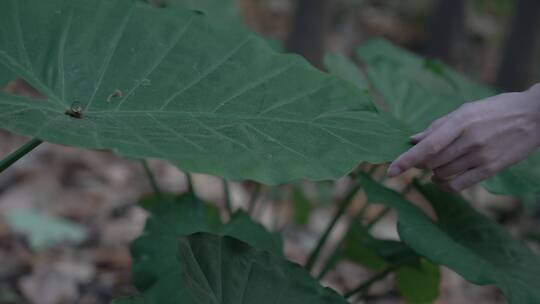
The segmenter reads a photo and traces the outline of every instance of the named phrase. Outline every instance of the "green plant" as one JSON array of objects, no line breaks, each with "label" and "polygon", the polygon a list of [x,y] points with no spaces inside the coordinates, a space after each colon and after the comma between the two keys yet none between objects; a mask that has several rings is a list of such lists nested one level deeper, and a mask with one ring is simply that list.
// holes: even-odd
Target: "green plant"
[{"label": "green plant", "polygon": [[[475,284],[492,284],[499,287],[511,303],[540,303],[540,259],[496,224],[472,209],[460,196],[440,192],[433,186],[416,182],[397,194],[369,176],[378,170],[352,170],[360,162],[379,164],[389,161],[409,147],[408,136],[426,126],[431,120],[470,100],[491,94],[490,90],[477,85],[439,63],[427,61],[378,39],[361,47],[357,54],[366,67],[367,77],[349,59],[337,54],[329,55],[325,61],[332,76],[310,67],[301,57],[275,53],[265,41],[236,22],[222,20],[214,13],[203,14],[185,9],[182,4],[204,11],[193,2],[168,1],[165,8],[156,8],[142,1],[118,0],[7,0],[0,2],[0,68],[0,79],[12,79],[11,72],[21,76],[47,98],[39,101],[0,92],[0,128],[35,138],[0,162],[1,172],[44,141],[90,149],[106,149],[134,159],[157,158],[168,160],[187,172],[203,172],[234,180],[253,180],[273,186],[302,178],[313,181],[332,180],[350,173],[352,185],[304,268],[287,261],[282,253],[282,239],[251,219],[250,215],[227,206],[227,223],[222,222],[219,211],[198,200],[191,185],[188,193],[178,196],[161,192],[147,166],[143,163],[156,193],[139,204],[151,213],[143,234],[132,243],[133,283],[141,294],[114,303],[340,303],[367,295],[372,284],[394,273],[398,291],[408,303],[430,303],[438,296],[439,264],[448,267]],[[507,170],[484,185],[493,192],[520,195],[540,192],[540,157],[538,153],[525,162]],[[310,272],[320,279],[343,257],[375,271],[374,277],[342,296],[321,286]],[[321,251],[338,220],[344,217],[355,196],[363,189],[370,202],[352,218],[348,231],[328,259],[321,261]],[[368,233],[371,227],[391,209],[397,210],[401,241],[377,240]],[[429,201],[438,217],[436,222],[404,198],[409,191],[416,191]],[[377,202],[388,207],[371,222],[364,222],[365,210]],[[378,92],[386,105],[379,110],[370,100],[369,85]],[[309,212],[309,203],[299,202],[302,212]],[[260,190],[254,190],[253,205]],[[410,282],[421,282],[421,290]],[[230,200],[225,182],[226,201]]]}]

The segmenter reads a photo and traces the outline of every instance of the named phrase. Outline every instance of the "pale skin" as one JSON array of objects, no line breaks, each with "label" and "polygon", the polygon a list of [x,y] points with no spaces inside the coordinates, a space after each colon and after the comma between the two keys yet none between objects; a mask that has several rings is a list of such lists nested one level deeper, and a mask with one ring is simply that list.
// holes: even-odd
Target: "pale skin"
[{"label": "pale skin", "polygon": [[533,152],[540,147],[540,83],[523,92],[501,94],[482,100],[465,104],[453,112],[433,122],[426,130],[411,137],[411,142],[415,145],[395,160],[388,169],[388,177],[395,177],[414,167],[432,170],[433,174],[432,180],[444,190],[451,191],[460,191],[470,187],[496,174],[500,171],[526,158]]}]

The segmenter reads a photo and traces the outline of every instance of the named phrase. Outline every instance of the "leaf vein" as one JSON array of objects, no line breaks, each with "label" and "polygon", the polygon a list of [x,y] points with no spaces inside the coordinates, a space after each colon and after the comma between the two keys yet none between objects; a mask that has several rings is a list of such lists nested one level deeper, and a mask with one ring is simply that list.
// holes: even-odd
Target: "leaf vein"
[{"label": "leaf vein", "polygon": [[116,52],[120,42],[125,33],[127,25],[133,14],[134,8],[136,6],[131,6],[129,11],[124,18],[121,23],[118,30],[113,37],[112,43],[112,47],[110,51],[103,62],[103,63],[99,70],[98,79],[94,87],[94,90],[86,107],[89,110],[92,105],[96,95],[100,88],[101,88],[104,77],[110,67],[110,63]]},{"label": "leaf vein", "polygon": [[212,113],[215,113],[222,108],[232,100],[239,97],[243,95],[251,90],[256,88],[270,80],[279,76],[287,72],[295,66],[298,65],[294,62],[293,64],[290,64],[280,69],[276,72],[271,73],[263,78],[252,83],[250,83],[245,86],[237,93],[228,98],[222,102],[212,110]]},{"label": "leaf vein", "polygon": [[199,83],[212,73],[229,61],[231,57],[235,55],[239,50],[251,40],[252,36],[250,35],[240,42],[239,45],[234,48],[222,58],[208,69],[202,72],[203,73],[187,86],[175,93],[170,97],[166,100],[159,110],[162,111],[176,98],[186,91],[193,87]]},{"label": "leaf vein", "polygon": [[[157,57],[157,59],[150,68],[149,70],[144,73],[142,79],[146,79],[163,61],[167,57],[180,41],[192,23],[195,17],[191,15],[191,17],[184,27],[179,29],[177,33],[175,33],[175,37],[172,42],[165,50],[161,55]],[[120,101],[116,107],[116,110],[120,109],[123,105],[143,83],[143,81],[139,81],[126,95],[124,99]]]}]

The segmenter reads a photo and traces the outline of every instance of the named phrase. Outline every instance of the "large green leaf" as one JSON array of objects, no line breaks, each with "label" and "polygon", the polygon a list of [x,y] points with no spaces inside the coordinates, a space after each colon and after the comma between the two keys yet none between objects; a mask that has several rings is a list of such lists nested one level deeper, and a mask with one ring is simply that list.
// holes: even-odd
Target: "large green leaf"
[{"label": "large green leaf", "polygon": [[400,194],[385,188],[372,180],[367,176],[362,176],[361,180],[368,198],[371,202],[382,203],[395,209],[399,215],[398,226],[398,231],[401,238],[408,246],[434,263],[443,265],[455,271],[474,284],[483,285],[497,285],[512,304],[525,304],[540,303],[540,258],[528,249],[525,245],[511,237],[503,228],[473,209],[470,205],[457,195],[442,192],[433,185],[417,186],[434,208],[438,219],[435,223],[419,209],[409,202]]},{"label": "large green leaf", "polygon": [[0,2],[0,64],[4,64],[26,80],[49,99],[45,101],[35,101],[2,93],[0,97],[0,128],[56,143],[86,148],[110,149],[123,156],[138,158],[154,157],[169,160],[184,170],[218,175],[231,179],[252,179],[271,184],[302,178],[317,180],[335,179],[350,171],[359,161],[382,162],[388,161],[407,148],[407,132],[396,122],[376,112],[370,100],[351,84],[318,71],[298,56],[275,53],[262,39],[240,27],[219,25],[196,13],[173,5],[163,9],[130,0],[6,0]]},{"label": "large green leaf", "polygon": [[225,26],[242,24],[242,18],[234,0],[162,0],[161,3],[168,5],[179,5],[186,8],[202,12],[214,22],[218,22]]},{"label": "large green leaf", "polygon": [[300,266],[289,262],[265,251],[258,250],[251,246],[234,238],[228,237],[221,237],[204,233],[200,233],[180,238],[179,245],[176,271],[144,293],[145,304],[175,304],[179,303],[202,304],[237,304],[246,303],[269,304],[278,303],[301,304],[330,304],[347,303],[344,299],[332,290],[321,287],[316,280],[312,278],[308,272]]},{"label": "large green leaf", "polygon": [[1,64],[0,67],[0,90],[11,81],[15,79],[16,78],[14,74],[9,70],[3,66]]},{"label": "large green leaf", "polygon": [[[209,21],[213,22],[225,27],[238,26],[245,26],[245,23],[235,0],[161,0],[162,3],[166,5],[176,4],[186,8],[198,11],[203,13],[207,16]],[[273,38],[267,37],[263,37],[271,48],[279,52],[283,52],[283,47],[279,41]]]},{"label": "large green leaf", "polygon": [[176,266],[177,242],[179,237],[199,232],[210,232],[222,235],[232,236],[250,244],[254,247],[271,253],[277,256],[282,254],[282,242],[278,235],[267,232],[262,225],[254,222],[243,212],[233,215],[231,221],[225,225],[215,222],[215,217],[209,220],[208,213],[210,208],[190,194],[175,198],[168,196],[155,197],[153,203],[149,203],[150,199],[145,199],[145,203],[149,208],[151,215],[146,224],[143,234],[133,242],[131,248],[133,260],[132,278],[135,285],[140,291],[146,290],[172,272],[176,273],[180,270]]},{"label": "large green leaf", "polygon": [[[484,98],[495,94],[495,91],[477,84],[438,62],[424,59],[398,47],[384,40],[378,39],[367,43],[356,51],[365,65],[368,77],[373,86],[383,98],[388,110],[399,120],[415,131],[421,131],[436,119],[454,110],[464,103]],[[537,151],[528,159],[504,171],[495,177],[483,183],[484,187],[493,193],[502,194],[521,195],[527,193],[540,192],[540,151]]]}]

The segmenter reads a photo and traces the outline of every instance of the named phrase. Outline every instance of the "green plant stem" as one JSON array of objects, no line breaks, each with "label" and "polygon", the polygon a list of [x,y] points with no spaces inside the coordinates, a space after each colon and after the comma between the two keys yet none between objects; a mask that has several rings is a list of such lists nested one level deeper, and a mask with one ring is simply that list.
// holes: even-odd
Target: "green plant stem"
[{"label": "green plant stem", "polygon": [[[336,264],[339,258],[339,254],[341,250],[341,247],[347,236],[346,234],[345,236],[336,247],[333,252],[323,266],[320,273],[316,276],[318,280],[322,279]],[[368,231],[379,221],[391,211],[391,208],[386,207],[372,220],[366,224],[366,228]],[[363,219],[367,210],[371,204],[368,200],[354,218]],[[414,183],[409,183],[402,191],[404,195],[408,194],[414,187]],[[419,178],[419,179],[423,179],[427,176],[428,172],[423,172]],[[375,166],[373,166],[368,174],[372,175],[376,171],[372,169],[377,167]],[[387,178],[384,176],[380,182],[382,182]]]},{"label": "green plant stem", "polygon": [[[366,228],[368,231],[383,218],[391,211],[391,207],[385,207],[379,214],[366,225]],[[414,184],[415,183],[411,182],[402,190],[402,195],[407,195],[408,193],[414,189]],[[417,178],[420,180],[424,179],[429,173],[425,171]]]},{"label": "green plant stem", "polygon": [[332,253],[326,261],[321,269],[320,273],[316,276],[317,280],[321,281],[320,280],[325,277],[325,276],[330,270],[334,268],[339,261],[341,252],[341,248],[347,236],[346,234],[341,241],[340,239],[340,241]]},{"label": "green plant stem", "polygon": [[354,217],[359,219],[363,219],[368,209],[371,204],[369,201],[366,201],[365,203],[358,212],[356,216]]},{"label": "green plant stem", "polygon": [[349,298],[357,294],[362,294],[366,293],[371,286],[375,283],[387,277],[391,273],[395,271],[414,260],[414,257],[410,256],[403,258],[391,265],[386,268],[380,272],[375,274],[371,278],[366,281],[361,283],[358,287],[344,294],[344,298]]},{"label": "green plant stem", "polygon": [[336,213],[319,240],[316,246],[310,255],[306,264],[305,267],[308,271],[311,271],[320,253],[330,234],[338,221],[352,202],[354,197],[361,188],[360,185],[355,185],[348,193],[340,204],[339,208]]},{"label": "green plant stem", "polygon": [[390,207],[386,207],[370,221],[366,224],[366,229],[369,231],[374,226],[383,218],[392,210]]},{"label": "green plant stem", "polygon": [[362,283],[356,288],[344,294],[344,298],[349,298],[357,294],[362,294],[368,291],[369,287],[370,287],[375,283],[385,278],[391,273],[400,267],[402,265],[393,265],[388,267],[382,271],[376,274],[366,281]]},{"label": "green plant stem", "polygon": [[225,205],[227,211],[230,216],[231,214],[232,216],[233,212],[230,195],[230,191],[228,183],[225,179],[222,180],[223,184],[223,190]]},{"label": "green plant stem", "polygon": [[[341,252],[341,248],[346,239],[348,234],[348,230],[352,227],[349,225],[347,232],[334,249],[334,250],[321,269],[321,272],[317,275],[317,279],[320,280],[336,265],[339,260],[339,256]],[[355,217],[357,219],[361,219],[364,217],[367,210],[370,205],[371,205],[369,201],[367,201],[358,212]]]},{"label": "green plant stem", "polygon": [[195,195],[195,191],[194,186],[193,179],[191,175],[192,174],[185,172],[187,184],[188,193]]},{"label": "green plant stem", "polygon": [[34,138],[27,142],[16,150],[11,153],[3,159],[0,162],[0,173],[4,171],[12,165],[17,161],[30,152],[42,143],[44,141]]},{"label": "green plant stem", "polygon": [[252,215],[255,209],[258,197],[259,197],[261,190],[261,184],[257,183],[251,194],[251,196],[248,205],[248,214]]},{"label": "green plant stem", "polygon": [[142,159],[141,162],[142,165],[146,175],[152,188],[156,195],[161,195],[161,191],[156,181],[155,175],[152,172],[147,161],[147,160]]},{"label": "green plant stem", "polygon": [[372,165],[372,166],[367,173],[369,176],[373,177],[379,167],[379,165]]}]

